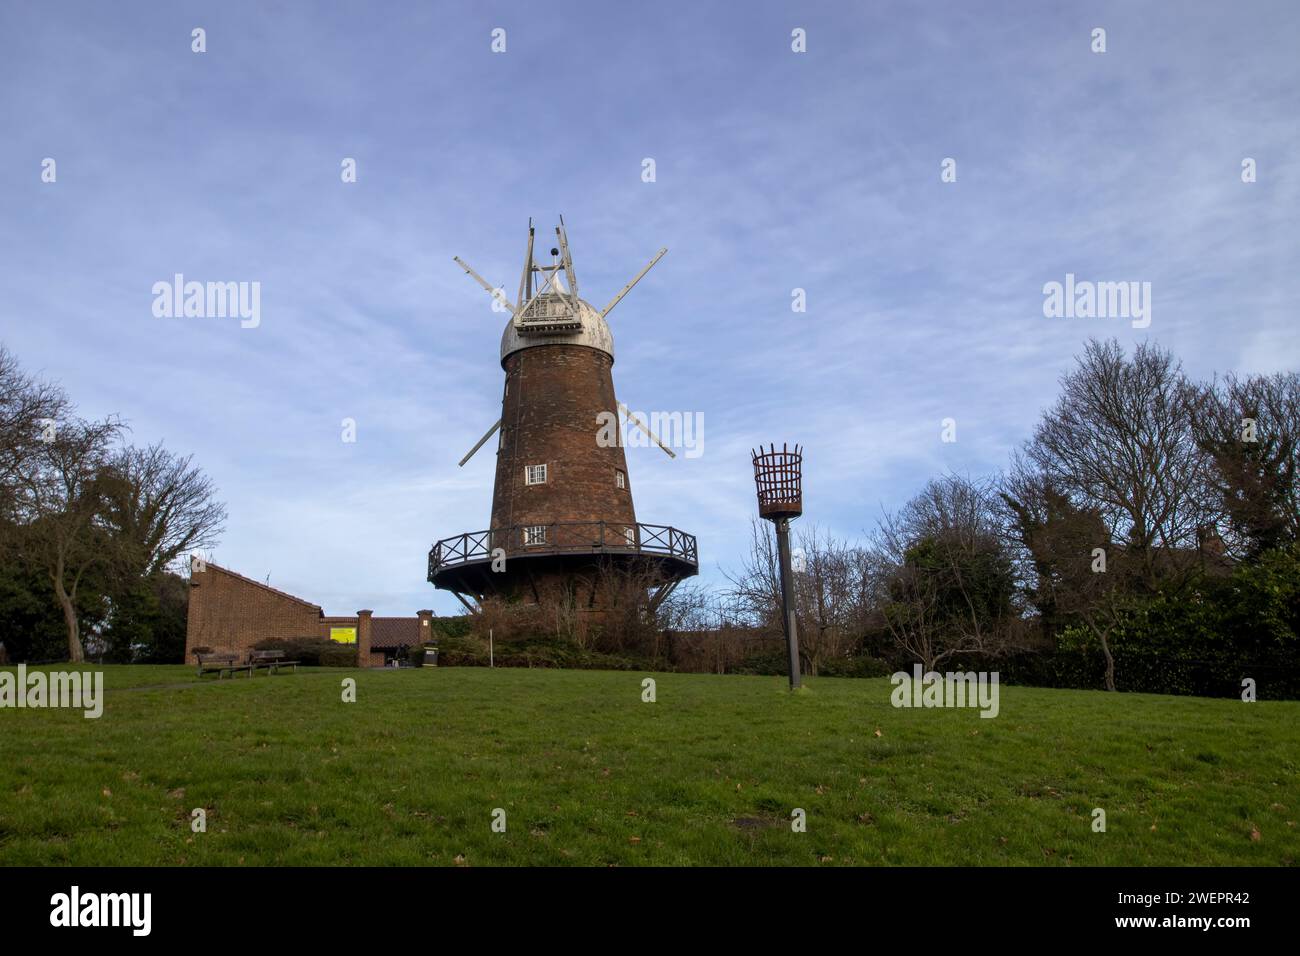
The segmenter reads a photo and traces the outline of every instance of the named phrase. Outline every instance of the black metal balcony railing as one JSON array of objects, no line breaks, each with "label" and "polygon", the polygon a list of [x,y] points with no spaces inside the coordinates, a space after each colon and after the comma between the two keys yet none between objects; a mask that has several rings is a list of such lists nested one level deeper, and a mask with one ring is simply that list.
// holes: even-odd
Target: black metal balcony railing
[{"label": "black metal balcony railing", "polygon": [[673,557],[694,565],[698,564],[697,544],[694,536],[669,526],[599,522],[556,522],[548,524],[518,525],[463,534],[435,542],[429,554],[428,570],[429,580],[441,569],[471,562],[491,560],[493,549],[500,548],[509,556],[567,553],[640,553]]}]

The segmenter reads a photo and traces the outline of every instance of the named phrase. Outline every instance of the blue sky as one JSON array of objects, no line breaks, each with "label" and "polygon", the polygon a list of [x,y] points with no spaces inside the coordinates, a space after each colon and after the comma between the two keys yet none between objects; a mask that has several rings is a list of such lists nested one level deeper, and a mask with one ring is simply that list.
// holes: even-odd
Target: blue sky
[{"label": "blue sky", "polygon": [[[1300,295],[1300,6],[1290,1],[1142,3],[1115,3],[300,3],[43,3],[0,8],[0,337],[29,368],[63,382],[86,416],[123,415],[136,439],[190,454],[216,479],[231,516],[214,560],[345,614],[363,606],[391,615],[458,606],[423,580],[431,541],[487,526],[494,461],[484,452],[462,470],[455,463],[499,414],[501,315],[450,259],[458,254],[514,294],[529,215],[546,231],[564,213],[583,295],[600,307],[662,245],[671,251],[612,316],[619,397],[635,409],[704,413],[704,454],[671,460],[652,447],[627,450],[640,521],[677,525],[698,535],[705,580],[737,562],[755,509],[748,448],[771,439],[805,444],[806,521],[852,538],[943,470],[989,474],[1023,441],[1086,337],[1153,338],[1176,351],[1193,375],[1300,368],[1295,302]],[[1152,283],[1152,326],[1135,331],[1125,319],[1046,319],[1042,286],[1065,278]],[[262,322],[153,317],[151,287],[179,272],[196,281],[260,281]],[[358,182],[341,183],[342,158],[357,159]],[[207,30],[207,53],[191,53],[192,28]],[[1242,158],[1256,159],[1258,182],[1241,182]],[[357,420],[357,442],[340,441],[342,418]],[[41,183],[43,158],[57,160],[57,183]],[[940,441],[943,418],[957,419],[957,442]],[[1106,53],[1090,51],[1092,28],[1106,29]],[[939,181],[945,157],[957,160],[957,182]],[[793,288],[806,289],[807,313],[791,312]],[[506,29],[506,53],[491,52],[491,30]],[[807,53],[790,50],[795,27],[807,30]],[[656,160],[657,181],[641,181],[645,157]]]}]

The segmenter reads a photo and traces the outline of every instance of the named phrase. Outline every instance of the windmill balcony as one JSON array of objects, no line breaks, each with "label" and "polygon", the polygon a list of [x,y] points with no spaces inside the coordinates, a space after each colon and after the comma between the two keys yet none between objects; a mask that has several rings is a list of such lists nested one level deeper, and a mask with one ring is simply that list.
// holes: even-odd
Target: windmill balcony
[{"label": "windmill balcony", "polygon": [[543,559],[550,561],[567,557],[609,556],[618,559],[643,558],[659,565],[668,576],[675,578],[690,576],[698,573],[698,554],[695,536],[669,526],[594,521],[590,522],[556,522],[539,525],[518,525],[462,534],[436,542],[428,554],[428,580],[437,587],[464,593],[484,593],[493,589],[488,582],[496,576],[490,572],[494,549],[500,548],[506,556],[508,569]]}]

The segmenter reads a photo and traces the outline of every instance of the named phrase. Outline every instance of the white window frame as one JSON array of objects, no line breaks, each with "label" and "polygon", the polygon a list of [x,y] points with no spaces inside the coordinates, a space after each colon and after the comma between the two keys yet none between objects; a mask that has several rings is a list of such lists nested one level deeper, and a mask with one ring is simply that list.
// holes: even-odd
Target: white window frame
[{"label": "white window frame", "polygon": [[523,529],[523,543],[525,547],[539,546],[546,544],[546,525],[539,525],[537,526],[525,526]]},{"label": "white window frame", "polygon": [[616,469],[616,487],[620,489],[626,489],[626,475],[624,471],[620,469]]},{"label": "white window frame", "polygon": [[[525,485],[535,485],[547,483],[548,477],[548,467],[546,463],[540,464],[525,465]],[[534,477],[540,468],[540,478]]]},{"label": "white window frame", "polygon": [[629,526],[623,528],[623,534],[627,547],[634,548],[636,545],[636,536],[635,529]]}]

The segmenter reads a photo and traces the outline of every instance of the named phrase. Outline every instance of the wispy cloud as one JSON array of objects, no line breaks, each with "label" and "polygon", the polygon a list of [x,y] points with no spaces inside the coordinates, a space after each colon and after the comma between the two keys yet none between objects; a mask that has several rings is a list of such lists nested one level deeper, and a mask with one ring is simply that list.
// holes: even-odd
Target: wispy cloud
[{"label": "wispy cloud", "polygon": [[[424,556],[432,539],[487,525],[493,461],[484,453],[462,470],[455,463],[499,413],[501,317],[450,260],[457,253],[514,292],[527,217],[567,217],[583,294],[600,306],[663,244],[671,253],[613,316],[617,391],[633,408],[704,412],[705,456],[671,461],[654,449],[628,449],[639,517],[698,533],[707,574],[736,560],[753,510],[748,448],[763,441],[799,441],[807,447],[808,519],[853,535],[939,470],[996,470],[1029,429],[1087,336],[1152,337],[1177,350],[1190,371],[1273,371],[1300,362],[1294,303],[1300,295],[1300,162],[1298,152],[1300,9],[1286,2],[1107,4],[1061,9],[1031,3],[843,5],[805,10],[782,4],[670,4],[646,10],[591,3],[458,5],[386,4],[373,10],[309,4],[7,6],[0,14],[0,253],[7,265],[2,337],[29,365],[63,381],[88,414],[122,413],[140,438],[192,452],[219,484],[232,518],[216,559],[341,611],[457,607],[424,583]],[[1044,319],[1041,286],[1070,272],[1089,279],[1151,281],[1156,309],[1150,330],[1115,321]],[[179,272],[192,279],[261,281],[264,323],[253,331],[216,320],[152,318],[149,287]],[[189,52],[192,27],[207,28],[209,53]],[[808,29],[809,53],[790,53],[792,27]],[[38,182],[43,157],[58,160],[58,184]],[[508,53],[490,53],[489,30],[507,28]],[[1108,53],[1089,52],[1089,31],[1107,29]],[[1240,160],[1257,159],[1259,182],[1240,183]],[[358,160],[359,182],[340,183],[342,158]],[[940,442],[941,419],[957,418],[958,442]],[[944,157],[957,159],[958,182],[939,182]],[[358,442],[340,441],[342,418],[357,420]],[[656,159],[658,182],[640,182],[643,158]],[[790,312],[793,288],[806,289],[808,312]]]}]

